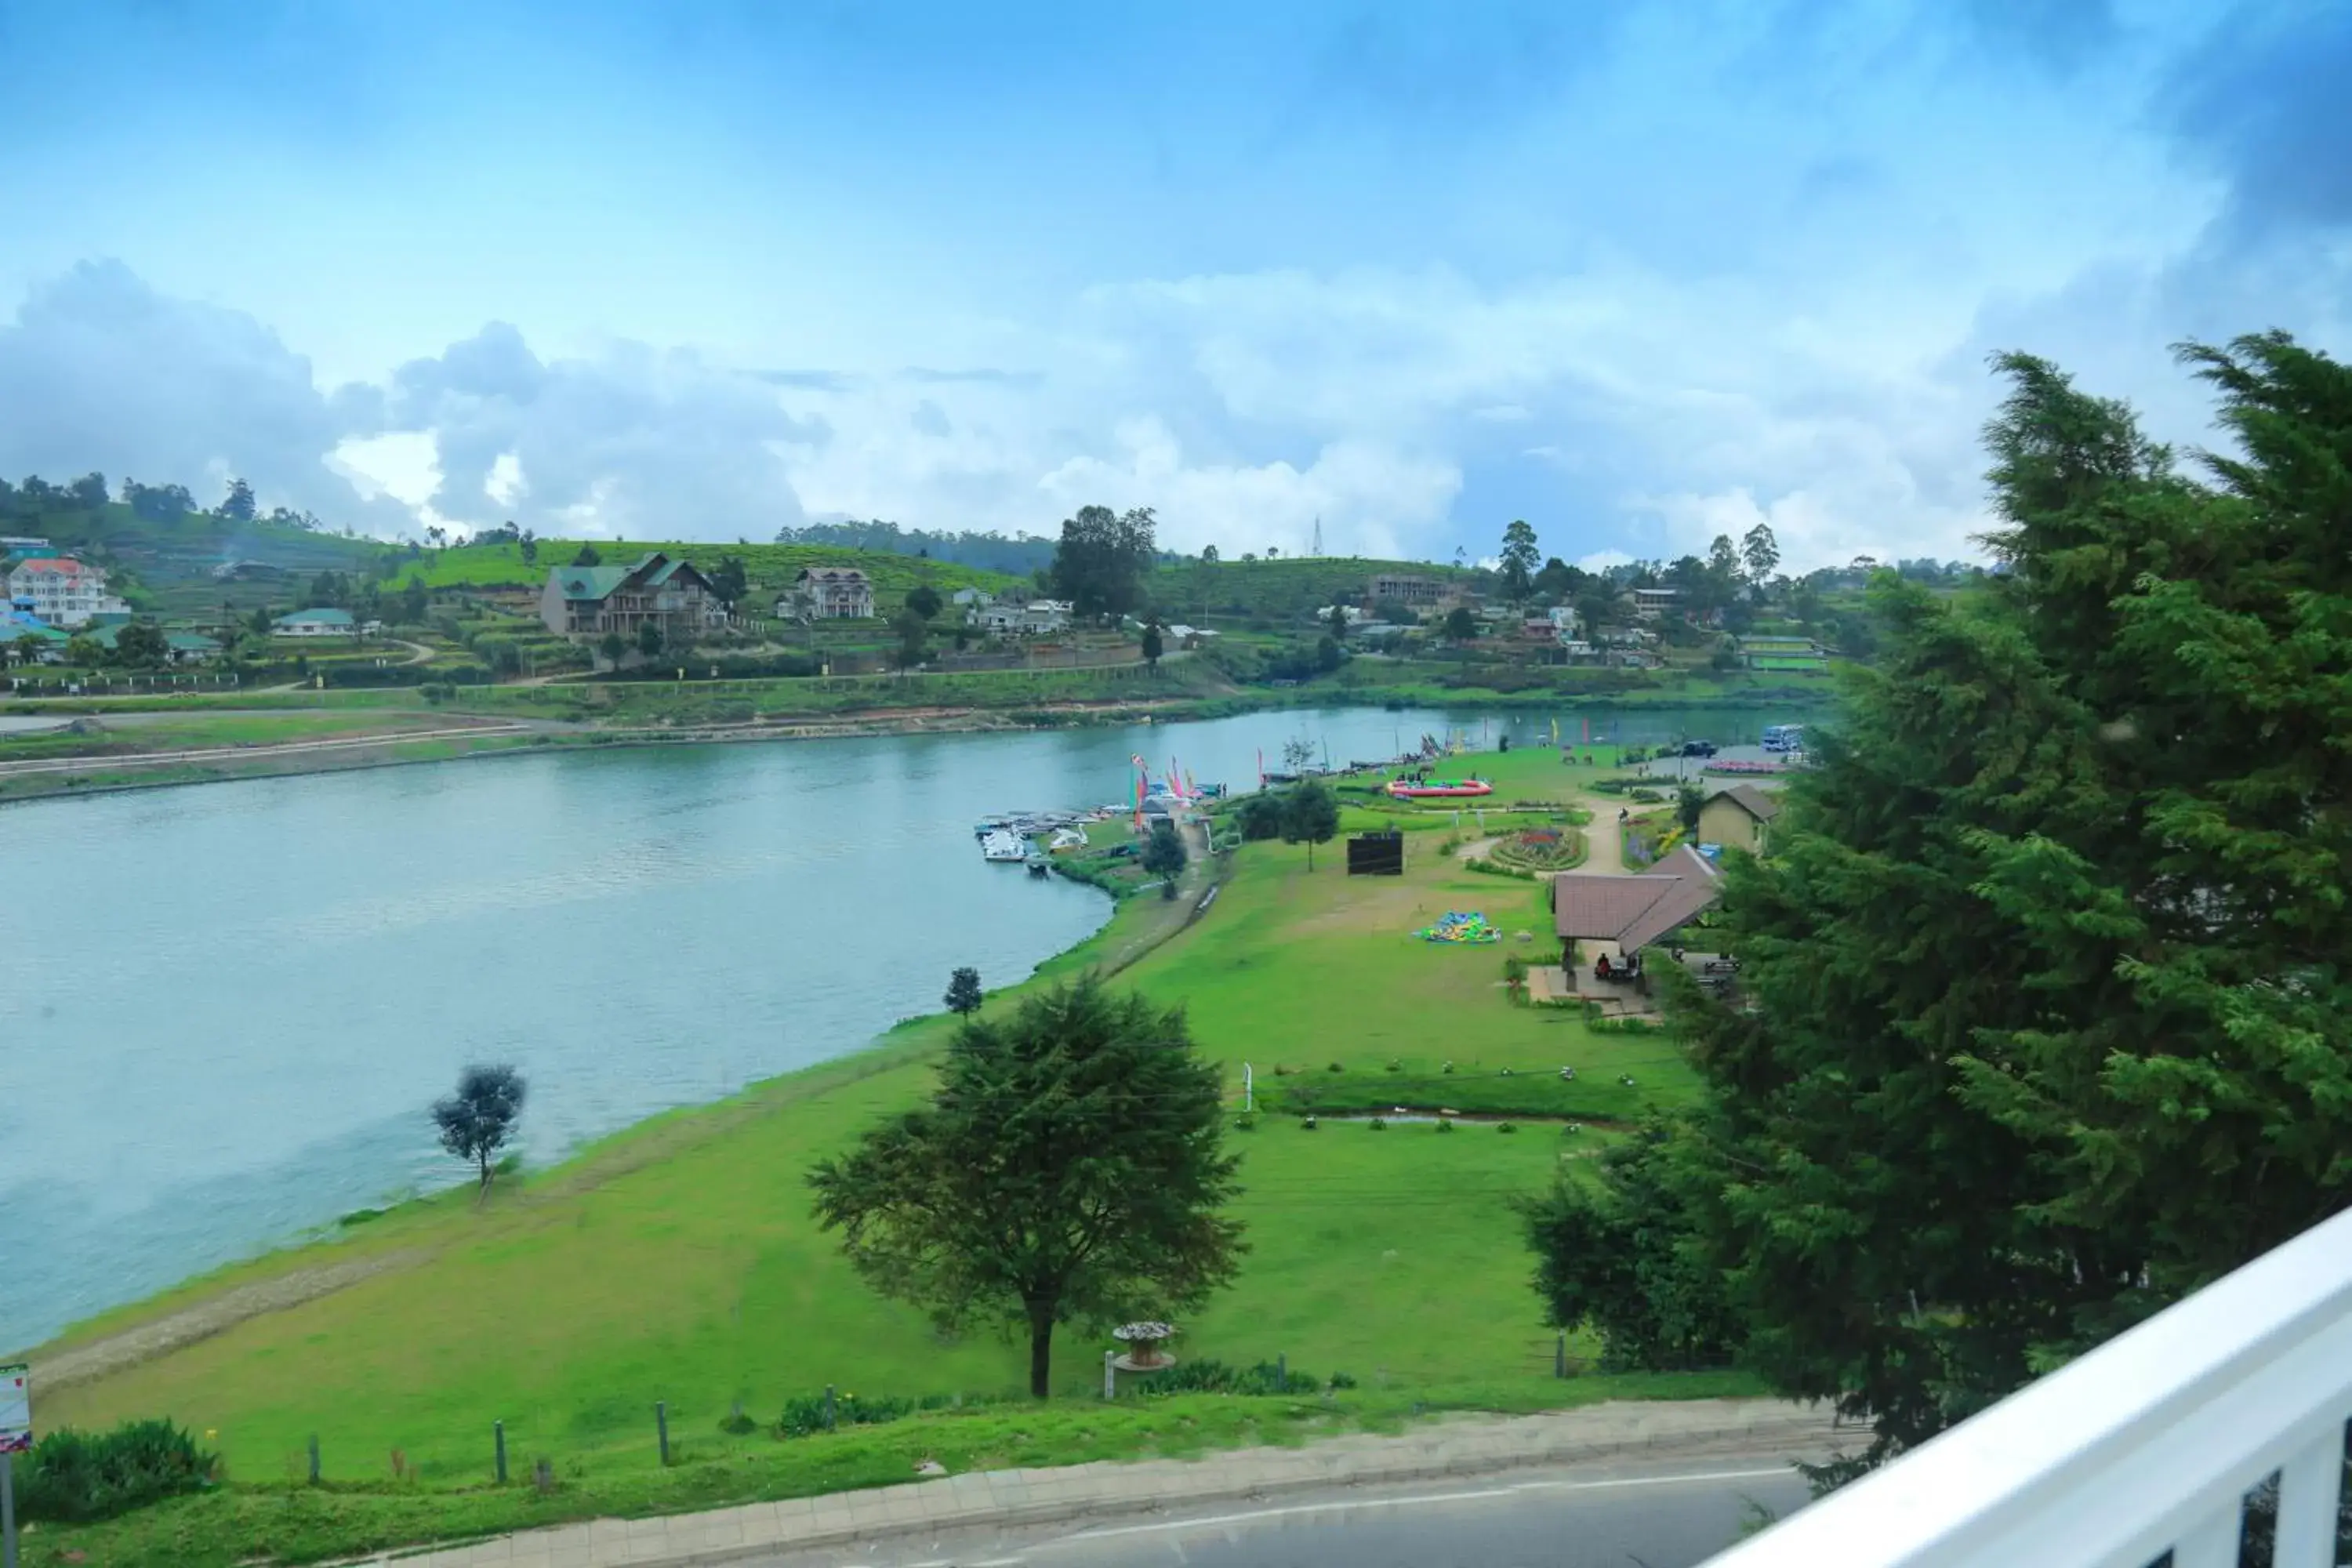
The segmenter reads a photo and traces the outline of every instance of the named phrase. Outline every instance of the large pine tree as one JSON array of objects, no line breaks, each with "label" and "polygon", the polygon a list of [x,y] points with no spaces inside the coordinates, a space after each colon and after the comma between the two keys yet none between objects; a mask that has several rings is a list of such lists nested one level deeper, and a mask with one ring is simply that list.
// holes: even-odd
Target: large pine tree
[{"label": "large pine tree", "polygon": [[[1843,719],[1790,795],[1771,861],[1730,867],[1724,910],[1748,1005],[1723,1006],[1683,988],[1671,1010],[1707,1092],[1642,1166],[1639,1191],[1557,1194],[1533,1226],[1546,1290],[1563,1317],[1603,1292],[1545,1244],[1580,1203],[1595,1225],[1671,1208],[1678,1225],[1638,1233],[1663,1268],[1711,1267],[1739,1354],[1788,1394],[1828,1397],[1875,1426],[1873,1459],[1914,1444],[2346,1205],[2352,1164],[2352,371],[2274,334],[2181,353],[2214,387],[2241,451],[2189,478],[2118,404],[2088,396],[2041,360],[2003,357],[2011,395],[1988,430],[2000,574],[1949,600],[1884,577],[1871,591],[1883,657],[1853,678]],[[1687,1344],[1645,1344],[1636,1318],[1616,1330],[1618,1360],[1660,1363],[1687,1356]]]}]

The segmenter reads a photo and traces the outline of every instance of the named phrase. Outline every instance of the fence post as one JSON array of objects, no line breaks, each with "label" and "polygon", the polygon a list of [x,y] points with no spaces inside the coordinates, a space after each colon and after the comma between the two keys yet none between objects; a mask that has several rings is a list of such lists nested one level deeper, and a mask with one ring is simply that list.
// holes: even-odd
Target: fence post
[{"label": "fence post", "polygon": [[1565,1379],[1567,1375],[1567,1362],[1565,1345],[1565,1335],[1563,1331],[1557,1337],[1555,1351],[1555,1366],[1554,1371],[1556,1378]]},{"label": "fence post", "polygon": [[320,1482],[320,1441],[316,1434],[311,1434],[308,1442],[308,1465],[310,1484],[316,1486]]},{"label": "fence post", "polygon": [[1114,1365],[1116,1351],[1106,1350],[1104,1353],[1104,1398],[1108,1401],[1115,1400],[1116,1395],[1115,1388],[1116,1370]]},{"label": "fence post", "polygon": [[660,1462],[666,1468],[669,1464],[669,1443],[667,1422],[666,1401],[657,1401],[656,1408]]},{"label": "fence post", "polygon": [[828,1384],[825,1388],[824,1411],[824,1422],[827,1431],[836,1429],[835,1385]]},{"label": "fence post", "polygon": [[508,1465],[505,1436],[502,1420],[495,1420],[494,1425],[495,1470],[497,1483],[505,1485],[508,1479]]},{"label": "fence post", "polygon": [[1277,1361],[1277,1393],[1287,1394],[1286,1352],[1278,1352]]}]

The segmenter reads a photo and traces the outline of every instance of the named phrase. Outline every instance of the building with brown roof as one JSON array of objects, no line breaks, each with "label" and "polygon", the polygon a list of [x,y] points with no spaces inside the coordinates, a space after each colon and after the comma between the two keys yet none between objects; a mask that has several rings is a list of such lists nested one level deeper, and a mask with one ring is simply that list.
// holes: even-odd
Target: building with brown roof
[{"label": "building with brown roof", "polygon": [[1555,929],[1566,950],[1576,942],[1612,944],[1612,958],[1630,958],[1644,947],[1659,942],[1714,906],[1720,898],[1720,871],[1710,860],[1685,844],[1639,874],[1628,876],[1590,872],[1566,872],[1551,879]]},{"label": "building with brown roof", "polygon": [[1766,852],[1769,825],[1781,810],[1780,801],[1753,784],[1742,782],[1717,790],[1707,797],[1700,809],[1697,836],[1700,841],[1739,847],[1760,856]]}]

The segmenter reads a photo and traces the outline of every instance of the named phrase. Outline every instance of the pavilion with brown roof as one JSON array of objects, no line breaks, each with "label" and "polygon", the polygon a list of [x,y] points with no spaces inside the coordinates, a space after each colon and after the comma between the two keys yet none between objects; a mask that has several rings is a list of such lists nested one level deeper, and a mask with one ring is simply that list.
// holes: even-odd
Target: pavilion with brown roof
[{"label": "pavilion with brown roof", "polygon": [[1617,957],[1629,958],[1675,931],[1716,904],[1720,897],[1720,871],[1711,861],[1686,844],[1636,875],[1567,871],[1551,879],[1555,929],[1566,951],[1573,942],[1598,942],[1614,944]]}]

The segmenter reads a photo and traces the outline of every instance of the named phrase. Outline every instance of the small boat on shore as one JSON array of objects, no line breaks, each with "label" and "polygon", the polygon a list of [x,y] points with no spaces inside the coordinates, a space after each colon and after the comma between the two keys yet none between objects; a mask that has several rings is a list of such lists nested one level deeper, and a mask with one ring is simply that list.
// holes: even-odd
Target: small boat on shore
[{"label": "small boat on shore", "polygon": [[1027,861],[1032,849],[1026,838],[1007,830],[999,829],[989,834],[980,841],[984,859],[993,863],[1019,864]]}]

